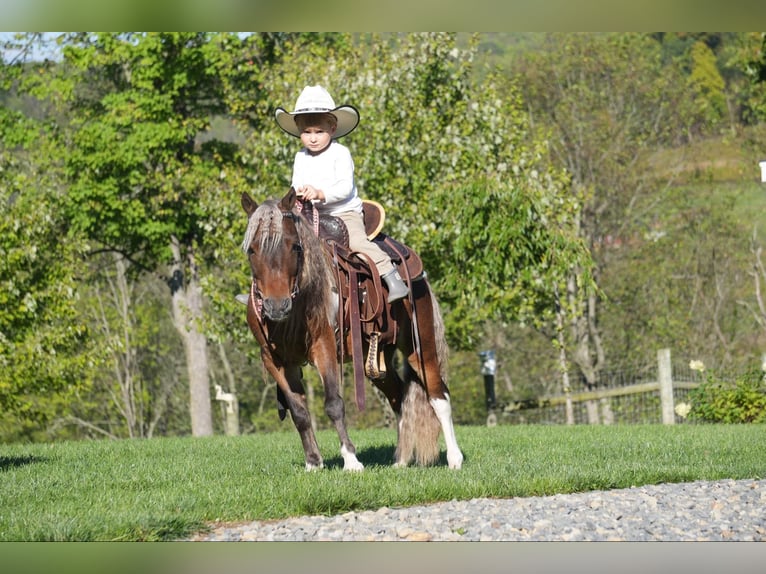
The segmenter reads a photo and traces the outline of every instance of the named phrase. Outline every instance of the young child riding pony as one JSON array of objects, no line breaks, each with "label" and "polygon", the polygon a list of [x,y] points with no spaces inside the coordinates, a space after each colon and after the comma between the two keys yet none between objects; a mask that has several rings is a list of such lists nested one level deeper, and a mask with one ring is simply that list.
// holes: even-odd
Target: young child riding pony
[{"label": "young child riding pony", "polygon": [[[317,85],[305,87],[296,101],[294,111],[289,112],[280,107],[275,110],[275,119],[280,128],[290,135],[300,138],[303,147],[295,154],[292,176],[292,185],[301,200],[311,201],[318,211],[338,217],[344,222],[348,230],[350,250],[365,254],[374,263],[389,292],[388,303],[407,297],[409,290],[387,254],[376,244],[368,239],[363,219],[362,202],[356,187],[354,173],[354,163],[349,149],[336,140],[352,132],[359,124],[359,113],[352,105],[336,106],[334,100],[324,87]],[[247,304],[247,296],[239,295],[236,299]]]}]

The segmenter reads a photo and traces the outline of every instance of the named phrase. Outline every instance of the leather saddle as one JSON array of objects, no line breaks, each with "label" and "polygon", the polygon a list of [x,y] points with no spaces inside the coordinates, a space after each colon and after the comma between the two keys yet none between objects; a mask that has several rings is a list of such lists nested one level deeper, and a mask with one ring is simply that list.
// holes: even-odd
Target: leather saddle
[{"label": "leather saddle", "polygon": [[[397,335],[397,323],[394,319],[395,313],[407,311],[393,308],[401,302],[388,303],[382,281],[376,268],[363,254],[349,250],[348,232],[343,221],[337,217],[318,213],[309,201],[301,204],[301,213],[318,234],[333,263],[339,291],[338,348],[341,362],[350,354],[353,362],[357,405],[360,410],[364,410],[364,377],[374,380],[383,379],[386,373],[382,352],[383,346],[395,343]],[[402,278],[409,284],[412,298],[413,282],[423,278],[423,262],[413,250],[382,232],[386,212],[379,203],[369,200],[363,200],[363,212],[365,228],[369,239],[381,247],[390,257]],[[368,346],[367,357],[363,357],[363,342]]]},{"label": "leather saddle", "polygon": [[[364,199],[363,204],[363,214],[365,229],[368,239],[374,242],[389,255],[403,278],[415,280],[422,275],[423,269],[422,262],[418,255],[408,247],[382,232],[385,219],[385,211],[382,205],[377,202]],[[327,243],[331,241],[349,251],[349,239],[348,232],[344,223],[340,218],[326,214],[318,214],[318,236]],[[303,205],[302,214],[312,224],[314,216],[314,206],[309,203]],[[357,254],[344,254],[344,260]],[[362,261],[363,264],[369,266],[368,261]]]}]

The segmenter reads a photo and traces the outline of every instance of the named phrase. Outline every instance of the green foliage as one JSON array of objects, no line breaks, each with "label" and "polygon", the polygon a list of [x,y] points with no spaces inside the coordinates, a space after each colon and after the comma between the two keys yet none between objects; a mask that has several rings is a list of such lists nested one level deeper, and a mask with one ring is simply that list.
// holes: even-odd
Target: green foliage
[{"label": "green foliage", "polygon": [[733,57],[736,64],[744,73],[748,82],[741,87],[745,95],[745,109],[743,113],[744,118],[754,123],[766,119],[766,33],[760,32],[751,32],[742,35],[739,49]]},{"label": "green foliage", "polygon": [[[88,385],[87,372],[93,357],[90,353],[87,329],[76,313],[79,278],[76,274],[84,245],[78,238],[68,233],[66,220],[62,212],[56,165],[51,159],[57,141],[43,126],[5,108],[0,108],[0,409],[3,413],[4,437],[29,437],[39,429],[39,423],[50,419],[72,395]],[[9,416],[18,417],[25,422],[16,426],[8,424]]]},{"label": "green foliage", "polygon": [[[201,194],[218,192],[216,185],[224,172],[223,167],[233,160],[230,146],[216,141],[201,142],[197,138],[209,125],[211,116],[225,112],[223,74],[234,85],[239,77],[228,71],[227,48],[238,41],[236,35],[216,35],[201,33],[94,34],[75,33],[60,35],[62,61],[31,68],[18,78],[19,91],[56,106],[46,119],[65,117],[56,126],[65,145],[48,147],[48,165],[57,165],[55,184],[66,188],[56,203],[57,213],[71,237],[85,237],[94,245],[92,252],[117,251],[134,264],[128,267],[134,278],[139,272],[163,273],[166,264],[187,264],[184,286],[193,281],[204,256],[195,254],[209,228],[199,202]],[[142,378],[136,378],[134,391],[116,392],[113,411],[123,411],[130,430],[141,434],[158,420],[136,422],[134,407],[141,411],[148,398],[142,395]],[[99,403],[85,399],[74,407],[75,413],[97,413]],[[106,358],[115,341],[105,336],[101,358]],[[111,322],[117,333],[132,332],[125,313],[123,329]],[[155,378],[146,388],[165,389],[163,378]],[[182,261],[173,261],[171,245],[177,246]],[[162,408],[163,392],[156,393],[157,407]],[[87,319],[109,321],[107,312],[101,317]]]},{"label": "green foliage", "polygon": [[[432,208],[442,210],[441,217],[453,217],[451,226],[444,221],[434,227],[429,253],[442,298],[450,310],[453,333],[461,339],[452,345],[474,349],[483,323],[492,320],[525,322],[540,325],[550,320],[555,310],[554,287],[562,282],[568,270],[579,264],[586,268],[589,264],[589,255],[575,237],[567,205],[574,205],[558,191],[553,194],[534,194],[534,179],[530,178],[525,185],[494,182],[478,182],[473,185],[434,193]],[[559,211],[552,210],[549,203],[555,203]]]},{"label": "green foliage", "polygon": [[709,47],[701,42],[696,42],[691,49],[690,57],[692,62],[690,74],[687,81],[692,96],[696,114],[700,118],[698,130],[704,133],[715,129],[726,116],[726,99],[724,93],[725,83],[717,67],[715,55]]},{"label": "green foliage", "polygon": [[[752,221],[739,212],[746,188],[742,185],[697,183],[672,188],[664,193],[662,208],[655,211],[653,217],[634,229],[632,236],[620,245],[603,245],[600,249],[608,253],[595,252],[598,257],[611,256],[610,266],[601,273],[602,285],[608,296],[603,305],[602,329],[609,334],[604,345],[611,356],[620,358],[628,363],[644,361],[659,348],[669,347],[677,357],[703,356],[719,362],[735,355],[746,361],[752,356],[752,331],[755,324],[742,304],[752,287],[747,271],[750,266],[747,237]],[[747,210],[751,213],[758,212],[764,202],[761,191],[754,206]]]},{"label": "green foliage", "polygon": [[[93,371],[91,391],[71,405],[71,416],[68,426],[58,425],[57,438],[69,432],[79,437],[150,438],[158,434],[171,436],[188,432],[188,407],[185,393],[181,393],[183,367],[181,342],[169,322],[160,320],[166,311],[169,296],[166,284],[149,276],[136,278],[119,255],[109,253],[91,257],[88,263],[95,277],[83,291],[78,309],[98,341],[102,368]],[[98,421],[98,425],[85,425],[80,421]]]},{"label": "green foliage", "polygon": [[455,424],[461,425],[470,424],[483,424],[486,419],[487,413],[483,378],[480,372],[477,354],[472,351],[456,351],[450,354],[448,373],[449,377],[447,383],[449,387]]},{"label": "green foliage", "polygon": [[763,371],[759,369],[752,369],[751,371],[738,375],[733,382],[723,381],[710,371],[707,372],[705,381],[697,388],[690,391],[688,397],[691,409],[688,415],[690,420],[707,423],[766,423],[766,382]]},{"label": "green foliage", "polygon": [[[632,248],[640,244],[663,214],[664,189],[668,182],[646,166],[645,159],[649,152],[661,146],[671,146],[687,137],[690,123],[694,116],[682,68],[675,60],[664,62],[661,47],[654,39],[643,34],[572,34],[546,33],[541,49],[519,56],[517,64],[517,83],[534,119],[551,130],[551,161],[556,165],[565,167],[571,179],[571,192],[576,196],[578,210],[572,217],[593,261],[591,271],[598,288],[584,294],[579,284],[585,282],[578,267],[572,267],[571,280],[561,299],[576,296],[563,309],[567,318],[562,327],[569,358],[591,382],[609,360],[622,360],[622,354],[609,352],[615,341],[630,338],[624,348],[634,349],[634,331],[625,329],[623,311],[636,321],[650,321],[656,316],[653,312],[634,313],[621,297],[626,290],[641,297],[643,284],[652,277],[644,268],[623,285],[609,281],[620,276],[611,267],[632,270]],[[641,350],[643,358],[657,350]]]},{"label": "green foliage", "polygon": [[204,159],[195,145],[195,137],[208,126],[211,115],[222,111],[221,84],[215,65],[217,52],[208,35],[187,33],[101,34],[71,37],[64,49],[63,79],[71,84],[72,143],[66,166],[70,181],[68,212],[72,225],[110,247],[139,258],[144,269],[154,269],[157,263],[171,260],[169,249],[171,237],[176,237],[187,247],[198,241],[202,232],[199,221],[205,216],[196,207],[197,188],[215,172],[206,162],[216,164],[216,156]]}]

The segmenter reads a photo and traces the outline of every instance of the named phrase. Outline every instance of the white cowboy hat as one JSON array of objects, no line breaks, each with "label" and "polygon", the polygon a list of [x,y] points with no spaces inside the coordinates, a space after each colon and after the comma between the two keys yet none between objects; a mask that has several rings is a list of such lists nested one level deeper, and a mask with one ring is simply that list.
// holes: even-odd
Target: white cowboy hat
[{"label": "white cowboy hat", "polygon": [[359,122],[359,112],[351,105],[336,106],[333,99],[326,89],[318,85],[305,87],[296,101],[294,111],[291,113],[280,107],[275,110],[275,118],[278,125],[287,133],[296,137],[300,137],[301,131],[296,124],[295,115],[314,113],[330,113],[337,118],[337,126],[333,138],[337,139],[346,135],[355,129]]}]

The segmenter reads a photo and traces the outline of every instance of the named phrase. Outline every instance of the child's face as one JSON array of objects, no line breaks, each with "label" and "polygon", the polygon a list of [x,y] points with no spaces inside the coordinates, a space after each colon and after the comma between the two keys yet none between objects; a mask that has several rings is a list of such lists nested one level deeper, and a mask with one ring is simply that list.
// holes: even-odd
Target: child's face
[{"label": "child's face", "polygon": [[301,131],[300,139],[309,152],[313,154],[321,152],[329,145],[336,130],[335,124],[328,119],[319,119],[321,120],[299,124]]}]

